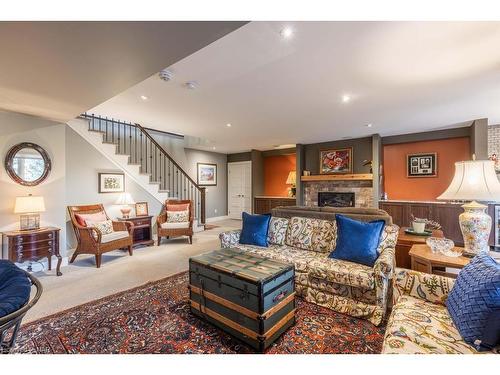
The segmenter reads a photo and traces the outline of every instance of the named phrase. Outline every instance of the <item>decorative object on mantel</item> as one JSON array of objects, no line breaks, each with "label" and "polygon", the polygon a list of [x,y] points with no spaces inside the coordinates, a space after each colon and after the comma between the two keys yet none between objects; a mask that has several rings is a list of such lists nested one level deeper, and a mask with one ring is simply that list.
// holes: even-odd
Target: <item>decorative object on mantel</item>
[{"label": "decorative object on mantel", "polygon": [[312,173],[308,170],[304,170],[303,172],[303,176],[310,176],[311,174]]},{"label": "decorative object on mantel", "polygon": [[16,197],[15,204],[14,213],[20,214],[20,230],[31,230],[40,228],[40,217],[39,213],[45,211],[45,207],[44,198],[41,196],[34,196],[30,194],[27,196]]},{"label": "decorative object on mantel", "polygon": [[287,178],[286,183],[287,185],[291,185],[291,187],[289,189],[288,196],[291,197],[295,197],[296,195],[296,171],[290,171]]},{"label": "decorative object on mantel", "polygon": [[321,150],[319,155],[320,163],[319,174],[348,174],[352,173],[352,147],[347,148],[335,149]]},{"label": "decorative object on mantel", "polygon": [[146,216],[150,215],[149,214],[148,207],[148,202],[136,202],[135,205],[135,212],[137,217]]},{"label": "decorative object on mantel", "polygon": [[418,153],[416,154],[407,154],[407,177],[437,177],[437,153]]},{"label": "decorative object on mantel", "polygon": [[462,200],[473,201],[462,206],[465,210],[459,217],[460,226],[464,239],[465,248],[464,255],[473,256],[483,252],[489,252],[489,246],[488,242],[490,234],[492,222],[491,218],[485,211],[487,206],[475,201],[500,201],[500,183],[495,173],[493,161],[485,160],[475,160],[474,156],[472,161],[455,162],[455,174],[451,183],[445,192],[438,197],[438,199],[451,200]]},{"label": "decorative object on mantel", "polygon": [[7,152],[4,164],[6,170],[9,177],[17,183],[24,186],[36,186],[45,180],[48,176],[51,170],[51,161],[46,151],[40,146],[36,144],[27,142],[23,142],[14,146]]},{"label": "decorative object on mantel", "polygon": [[123,173],[98,173],[99,185],[99,193],[120,193],[125,191],[125,177]]},{"label": "decorative object on mantel", "polygon": [[370,169],[370,173],[373,173],[373,164],[372,160],[363,160],[362,165],[365,166],[369,165]]},{"label": "decorative object on mantel", "polygon": [[453,241],[446,238],[430,237],[426,239],[426,243],[429,247],[433,253],[440,253],[447,256],[453,257],[457,257],[462,255],[462,248],[455,248],[455,245]]},{"label": "decorative object on mantel", "polygon": [[120,211],[121,211],[123,220],[124,219],[129,218],[132,207],[131,209],[130,205],[135,205],[135,202],[132,197],[130,193],[122,193],[118,198],[115,203],[115,205],[121,205]]},{"label": "decorative object on mantel", "polygon": [[412,213],[411,216],[411,222],[419,221],[420,222],[424,222],[425,224],[425,229],[428,230],[432,231],[435,230],[441,230],[442,228],[441,224],[436,221],[431,220],[426,218],[421,218],[415,217]]},{"label": "decorative object on mantel", "polygon": [[207,186],[217,186],[217,164],[207,163],[197,163],[197,179],[198,185]]}]

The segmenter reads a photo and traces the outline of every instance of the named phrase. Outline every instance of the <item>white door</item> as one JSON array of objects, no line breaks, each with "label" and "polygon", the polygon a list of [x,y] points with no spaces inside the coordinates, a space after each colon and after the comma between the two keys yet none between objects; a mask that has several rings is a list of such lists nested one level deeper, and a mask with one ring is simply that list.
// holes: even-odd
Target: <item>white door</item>
[{"label": "white door", "polygon": [[251,213],[252,202],[251,197],[251,161],[241,162],[228,163],[228,216],[233,219],[241,219],[242,216],[242,212],[246,212]]}]

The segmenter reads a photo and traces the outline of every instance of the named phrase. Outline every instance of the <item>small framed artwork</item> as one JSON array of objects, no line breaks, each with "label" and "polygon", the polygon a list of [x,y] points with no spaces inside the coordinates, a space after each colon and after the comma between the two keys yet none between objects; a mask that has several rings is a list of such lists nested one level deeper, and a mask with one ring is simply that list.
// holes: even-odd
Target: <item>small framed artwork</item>
[{"label": "small framed artwork", "polygon": [[420,153],[418,154],[407,154],[407,177],[437,177],[437,153]]},{"label": "small framed artwork", "polygon": [[207,186],[213,186],[217,185],[217,165],[209,163],[197,163],[197,175],[198,185]]},{"label": "small framed artwork", "polygon": [[347,174],[352,173],[352,147],[347,148],[322,150],[321,149],[319,159],[320,157],[320,167],[319,174]]},{"label": "small framed artwork", "polygon": [[117,193],[125,191],[125,177],[123,173],[98,173],[99,187],[99,193]]},{"label": "small framed artwork", "polygon": [[148,202],[136,202],[135,207],[136,216],[147,216],[149,215],[148,208]]}]

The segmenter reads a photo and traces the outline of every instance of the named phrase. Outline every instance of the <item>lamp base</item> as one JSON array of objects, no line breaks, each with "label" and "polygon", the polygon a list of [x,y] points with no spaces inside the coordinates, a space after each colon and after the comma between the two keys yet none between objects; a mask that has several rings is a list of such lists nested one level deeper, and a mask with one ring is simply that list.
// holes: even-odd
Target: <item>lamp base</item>
[{"label": "lamp base", "polygon": [[34,214],[24,214],[20,215],[20,229],[21,231],[28,230],[32,230],[39,229],[40,227],[40,215],[36,213]]},{"label": "lamp base", "polygon": [[125,207],[120,208],[120,210],[122,214],[122,218],[124,219],[128,219],[130,217],[131,207],[127,206],[123,206]]},{"label": "lamp base", "polygon": [[492,221],[491,217],[485,212],[488,207],[475,201],[471,201],[473,202],[463,205],[464,211],[459,217],[460,226],[464,239],[464,256],[473,257],[481,253],[489,253],[489,238],[491,229]]}]

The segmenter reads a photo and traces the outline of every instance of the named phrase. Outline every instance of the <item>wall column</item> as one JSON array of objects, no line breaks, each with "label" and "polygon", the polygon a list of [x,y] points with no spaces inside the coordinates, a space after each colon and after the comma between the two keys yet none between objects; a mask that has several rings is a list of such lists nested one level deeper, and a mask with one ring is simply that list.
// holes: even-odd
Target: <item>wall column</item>
[{"label": "wall column", "polygon": [[372,137],[372,164],[373,182],[372,180],[373,188],[373,207],[378,209],[378,204],[380,197],[383,192],[383,186],[382,163],[382,137],[378,134],[374,134]]},{"label": "wall column", "polygon": [[471,133],[470,137],[471,141],[471,154],[475,154],[477,160],[488,160],[488,119],[484,118],[482,119],[478,119],[474,121],[471,127]]},{"label": "wall column", "polygon": [[305,160],[305,152],[303,144],[297,144],[296,147],[296,204],[300,206],[304,204],[304,183],[300,180],[304,170]]}]

